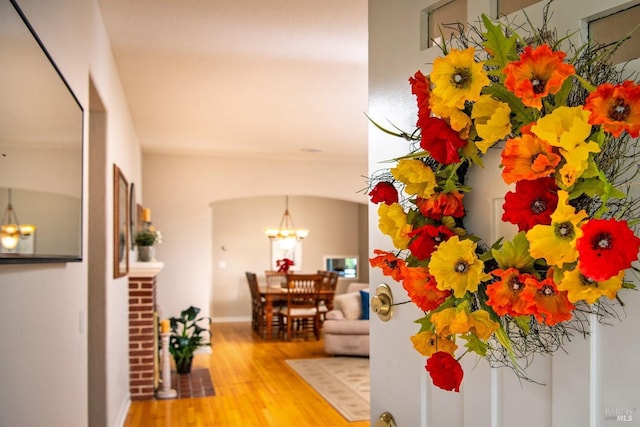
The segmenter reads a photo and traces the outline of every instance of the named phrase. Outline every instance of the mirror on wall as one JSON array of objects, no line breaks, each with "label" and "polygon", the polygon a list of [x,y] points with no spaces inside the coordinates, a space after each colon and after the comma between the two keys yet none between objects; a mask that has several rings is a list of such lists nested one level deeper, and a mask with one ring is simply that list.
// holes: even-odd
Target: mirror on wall
[{"label": "mirror on wall", "polygon": [[66,262],[82,260],[82,165],[83,109],[25,15],[15,0],[0,0],[0,101],[0,216],[0,263]]}]

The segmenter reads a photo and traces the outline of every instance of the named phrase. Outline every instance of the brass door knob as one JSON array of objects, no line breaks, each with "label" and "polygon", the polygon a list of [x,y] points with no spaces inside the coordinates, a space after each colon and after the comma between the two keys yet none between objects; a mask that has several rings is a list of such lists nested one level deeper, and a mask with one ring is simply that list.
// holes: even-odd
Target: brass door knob
[{"label": "brass door knob", "polygon": [[390,287],[385,284],[380,284],[376,290],[376,294],[371,300],[371,308],[373,312],[377,314],[381,321],[386,321],[390,320],[393,314],[393,299]]},{"label": "brass door knob", "polygon": [[387,412],[383,412],[376,421],[374,427],[396,427],[397,425],[391,413]]}]

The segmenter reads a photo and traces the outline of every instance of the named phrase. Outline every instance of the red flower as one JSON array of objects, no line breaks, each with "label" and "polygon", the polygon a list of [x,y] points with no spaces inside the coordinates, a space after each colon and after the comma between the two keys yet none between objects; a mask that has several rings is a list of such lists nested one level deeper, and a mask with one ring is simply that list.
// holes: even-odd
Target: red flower
[{"label": "red flower", "polygon": [[604,281],[616,275],[622,270],[630,267],[632,262],[636,260],[640,246],[640,239],[636,237],[625,221],[597,219],[591,219],[581,227],[583,234],[575,243],[579,254],[579,268],[583,275],[596,281]]},{"label": "red flower", "polygon": [[630,81],[626,81],[620,84],[614,85],[609,83],[605,83],[601,85],[587,97],[584,109],[590,111],[589,124],[602,124],[606,131],[617,137],[625,130],[634,138],[640,134],[640,86]]},{"label": "red flower", "polygon": [[414,76],[409,78],[412,90],[412,94],[416,95],[418,108],[418,117],[417,126],[422,129],[423,128],[424,120],[430,116],[431,110],[429,106],[430,90],[430,82],[428,78],[423,75],[421,71],[417,71]]},{"label": "red flower", "polygon": [[445,193],[442,192],[436,193],[428,199],[420,198],[417,199],[416,204],[421,213],[426,217],[435,220],[440,220],[444,216],[452,216],[457,218],[465,216],[464,207],[462,202],[463,194],[457,191]]},{"label": "red flower", "polygon": [[291,259],[285,258],[276,261],[276,265],[278,268],[277,272],[283,272],[287,273],[289,271],[290,267],[294,265],[294,263]]},{"label": "red flower", "polygon": [[445,165],[460,162],[458,150],[466,145],[467,141],[460,138],[459,134],[450,127],[447,122],[442,119],[434,117],[428,117],[423,120],[421,130],[422,138],[420,145],[424,150],[428,151],[433,158],[440,163]]},{"label": "red flower", "polygon": [[377,204],[382,202],[388,205],[398,202],[398,194],[397,190],[392,183],[388,182],[378,182],[375,186],[369,193],[370,198],[372,203]]},{"label": "red flower", "polygon": [[423,311],[430,311],[435,309],[443,303],[451,294],[451,290],[439,290],[436,286],[437,284],[435,278],[429,273],[428,269],[421,267],[410,267],[402,266],[402,287],[406,290],[411,301],[419,307]]},{"label": "red flower", "polygon": [[430,225],[425,225],[410,232],[409,235],[412,239],[408,246],[408,248],[414,256],[420,260],[424,260],[429,258],[440,242],[445,241],[454,234],[449,228],[443,225],[438,226]]},{"label": "red flower", "polygon": [[451,354],[440,351],[435,353],[430,357],[427,360],[425,368],[429,373],[432,379],[433,384],[440,388],[449,391],[453,390],[459,392],[464,373],[460,364]]},{"label": "red flower", "polygon": [[508,191],[505,196],[505,202],[503,205],[504,212],[501,220],[518,225],[519,231],[528,231],[534,226],[539,224],[544,225],[551,225],[551,215],[555,211],[558,201],[557,186],[553,177],[546,177],[533,180],[522,180],[516,182],[515,192]]}]

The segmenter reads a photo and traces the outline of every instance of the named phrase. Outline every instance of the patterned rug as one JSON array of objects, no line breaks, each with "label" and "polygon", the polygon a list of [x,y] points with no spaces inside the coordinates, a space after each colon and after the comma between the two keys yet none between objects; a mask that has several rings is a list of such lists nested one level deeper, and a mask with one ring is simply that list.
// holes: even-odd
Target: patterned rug
[{"label": "patterned rug", "polygon": [[171,376],[171,387],[177,391],[177,398],[191,398],[211,396],[215,395],[214,389],[208,368],[192,368],[191,372],[187,374],[179,374],[175,371],[172,371]]},{"label": "patterned rug", "polygon": [[285,361],[289,366],[350,422],[357,421],[369,420],[370,408],[370,392],[369,359],[361,357],[332,357],[330,358],[298,359]]}]

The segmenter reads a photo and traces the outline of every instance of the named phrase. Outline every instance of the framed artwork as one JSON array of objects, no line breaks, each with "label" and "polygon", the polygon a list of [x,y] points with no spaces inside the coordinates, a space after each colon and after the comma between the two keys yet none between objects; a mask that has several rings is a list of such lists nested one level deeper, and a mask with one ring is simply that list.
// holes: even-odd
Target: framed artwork
[{"label": "framed artwork", "polygon": [[302,271],[302,241],[295,241],[295,245],[291,246],[286,244],[281,240],[275,239],[271,241],[271,270],[277,270],[277,260],[285,258],[291,259],[294,263],[294,265],[290,267],[289,271],[294,272],[298,272]]},{"label": "framed artwork", "polygon": [[130,226],[128,196],[129,187],[127,181],[119,167],[114,164],[113,173],[114,171],[114,218],[113,222],[114,226],[114,239],[113,243],[114,251],[114,278],[122,277],[128,274],[129,266],[129,232]]}]

